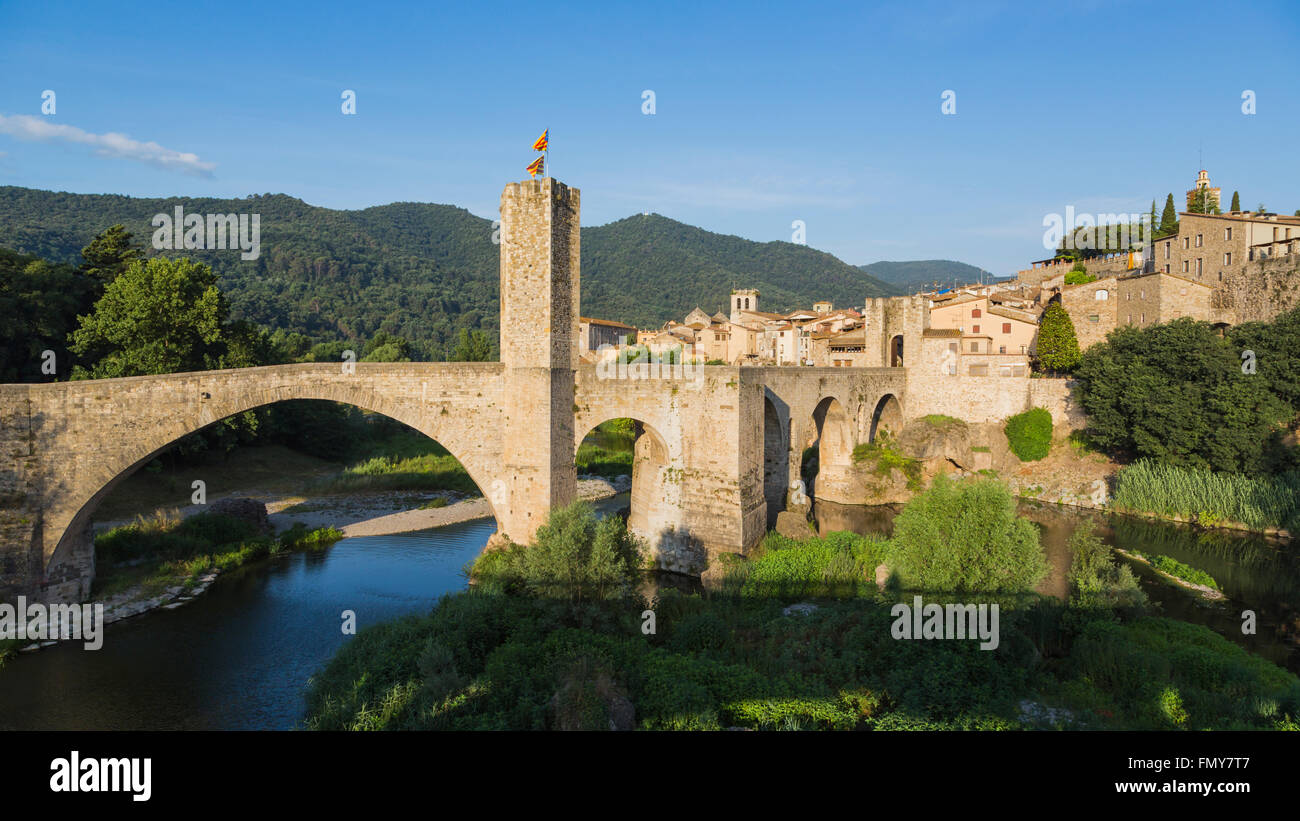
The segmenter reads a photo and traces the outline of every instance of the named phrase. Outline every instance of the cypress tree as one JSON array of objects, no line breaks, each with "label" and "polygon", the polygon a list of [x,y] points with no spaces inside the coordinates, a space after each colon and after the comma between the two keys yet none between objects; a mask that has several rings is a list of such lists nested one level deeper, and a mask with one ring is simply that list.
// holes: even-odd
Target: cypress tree
[{"label": "cypress tree", "polygon": [[1177,214],[1172,193],[1167,196],[1167,200],[1162,214],[1159,227],[1159,234],[1164,235],[1177,232],[1178,228],[1178,221]]},{"label": "cypress tree", "polygon": [[1231,202],[1230,211],[1241,211],[1240,204],[1239,195],[1237,191],[1234,191]]},{"label": "cypress tree", "polygon": [[1042,368],[1055,372],[1067,372],[1072,370],[1080,363],[1081,355],[1076,334],[1071,318],[1059,302],[1050,302],[1042,317],[1037,343],[1037,356]]}]

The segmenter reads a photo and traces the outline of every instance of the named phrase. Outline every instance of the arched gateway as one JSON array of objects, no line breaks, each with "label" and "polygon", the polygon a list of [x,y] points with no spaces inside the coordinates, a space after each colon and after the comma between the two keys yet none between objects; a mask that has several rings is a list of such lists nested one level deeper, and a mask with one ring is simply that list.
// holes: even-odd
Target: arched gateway
[{"label": "arched gateway", "polygon": [[[344,402],[392,417],[436,439],[460,461],[491,503],[500,538],[527,544],[552,508],[576,498],[575,435],[609,418],[639,419],[646,433],[637,448],[642,499],[634,499],[632,522],[665,567],[700,573],[709,557],[721,552],[745,552],[763,538],[771,508],[798,479],[799,452],[794,444],[830,430],[826,451],[839,463],[872,433],[856,424],[888,394],[902,398],[905,376],[902,369],[708,366],[662,373],[598,369],[578,358],[579,191],[550,178],[507,184],[500,200],[501,362],[491,363],[306,364],[48,384],[0,385],[0,601],[21,595],[48,601],[80,601],[88,595],[95,568],[90,525],[96,505],[116,483],[179,438],[236,413],[283,400],[316,399]],[[821,406],[832,409],[829,429]]]}]

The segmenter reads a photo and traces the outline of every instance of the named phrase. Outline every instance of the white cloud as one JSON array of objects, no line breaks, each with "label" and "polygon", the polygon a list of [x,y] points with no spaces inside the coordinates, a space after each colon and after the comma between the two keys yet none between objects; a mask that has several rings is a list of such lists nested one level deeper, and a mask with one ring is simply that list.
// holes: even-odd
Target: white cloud
[{"label": "white cloud", "polygon": [[54,123],[39,117],[28,115],[7,116],[0,114],[0,134],[6,134],[24,140],[45,142],[60,141],[92,146],[97,155],[130,159],[167,169],[200,176],[211,176],[216,163],[202,161],[196,154],[181,152],[165,148],[154,142],[141,142],[119,133],[94,134],[73,126]]}]

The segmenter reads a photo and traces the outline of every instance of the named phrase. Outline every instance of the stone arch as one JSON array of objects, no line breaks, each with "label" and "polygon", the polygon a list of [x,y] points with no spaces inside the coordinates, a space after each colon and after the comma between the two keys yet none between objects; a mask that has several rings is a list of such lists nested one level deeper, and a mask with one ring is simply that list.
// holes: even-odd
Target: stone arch
[{"label": "stone arch", "polygon": [[635,427],[633,450],[631,499],[627,523],[629,530],[645,542],[658,566],[664,569],[685,572],[698,572],[704,561],[702,550],[683,528],[684,520],[682,500],[681,444],[665,436],[657,426],[635,411],[607,411],[603,418],[594,421],[590,418],[580,421],[575,431],[583,431],[582,437],[576,437],[575,454],[588,434],[604,423],[619,418],[633,419]]},{"label": "stone arch", "polygon": [[878,433],[882,430],[888,430],[896,437],[902,432],[903,422],[902,404],[894,394],[885,394],[877,402],[871,414],[867,437],[867,441],[875,443]]},{"label": "stone arch", "polygon": [[890,367],[904,367],[904,338],[902,334],[897,334],[889,339],[886,361]]},{"label": "stone arch", "polygon": [[824,396],[812,410],[812,424],[809,428],[810,440],[805,447],[816,447],[817,471],[808,488],[808,495],[814,498],[851,504],[855,496],[852,491],[853,483],[853,469],[852,453],[855,445],[854,424],[845,404],[833,396]]},{"label": "stone arch", "polygon": [[779,513],[784,509],[789,486],[790,455],[789,409],[768,389],[764,395],[763,450],[763,492],[767,507],[767,527],[773,526]]},{"label": "stone arch", "polygon": [[[81,595],[88,595],[93,572],[92,516],[101,501],[125,479],[185,437],[235,415],[290,400],[318,400],[339,402],[394,419],[428,436],[455,457],[487,500],[491,514],[499,529],[500,480],[486,458],[475,456],[467,442],[468,436],[451,419],[464,417],[448,413],[443,405],[441,415],[419,412],[412,403],[386,400],[373,391],[357,387],[355,377],[343,382],[326,379],[273,390],[212,390],[201,393],[203,402],[197,413],[147,415],[148,424],[130,428],[139,435],[124,438],[95,461],[94,469],[75,479],[71,486],[60,486],[59,508],[72,512],[64,521],[52,516],[43,523],[47,531],[44,571],[46,578],[54,581],[80,576]],[[53,534],[57,533],[57,541],[50,546]]]}]

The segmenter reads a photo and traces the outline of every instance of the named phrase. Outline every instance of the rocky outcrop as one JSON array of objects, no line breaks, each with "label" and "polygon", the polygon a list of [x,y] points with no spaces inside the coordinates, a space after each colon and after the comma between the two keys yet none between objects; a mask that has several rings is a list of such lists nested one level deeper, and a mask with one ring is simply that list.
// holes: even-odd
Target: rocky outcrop
[{"label": "rocky outcrop", "polygon": [[252,524],[257,527],[259,532],[265,532],[269,531],[267,507],[264,503],[250,498],[230,497],[215,501],[209,507],[210,512],[232,517]]},{"label": "rocky outcrop", "polygon": [[779,513],[775,525],[776,533],[796,541],[806,541],[817,535],[804,515],[796,512],[787,510]]}]

